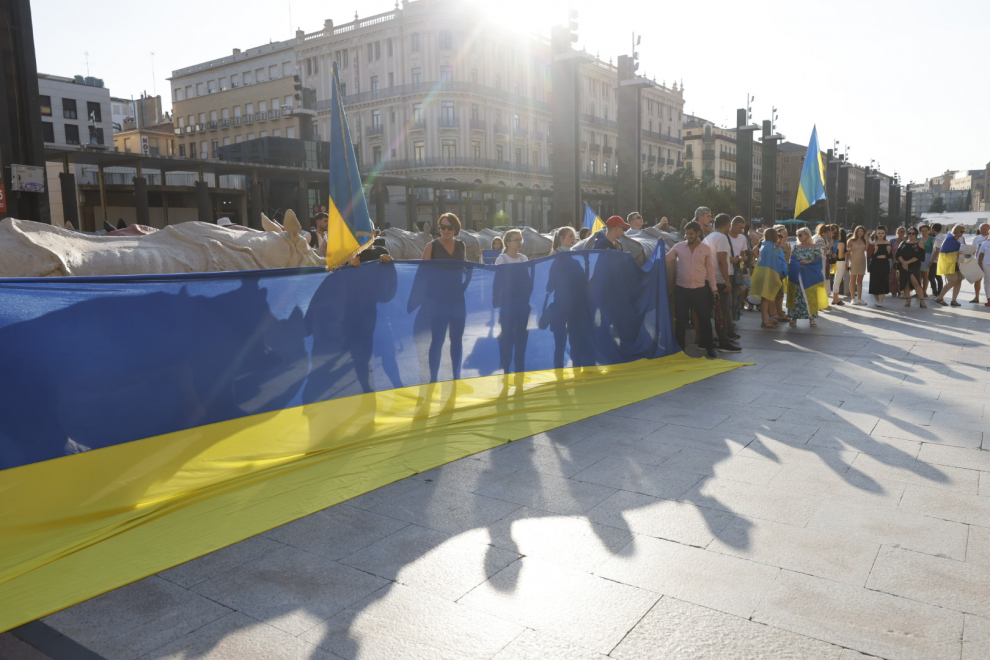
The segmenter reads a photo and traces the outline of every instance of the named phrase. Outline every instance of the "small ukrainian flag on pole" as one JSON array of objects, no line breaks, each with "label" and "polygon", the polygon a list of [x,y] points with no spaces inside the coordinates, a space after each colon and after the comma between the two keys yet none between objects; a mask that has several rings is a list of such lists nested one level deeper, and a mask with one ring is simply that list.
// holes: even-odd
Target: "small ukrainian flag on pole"
[{"label": "small ukrainian flag on pole", "polygon": [[584,202],[584,210],[583,227],[590,229],[593,233],[605,228],[604,222],[600,219],[587,202]]},{"label": "small ukrainian flag on pole", "polygon": [[329,193],[326,265],[330,270],[347,262],[355,255],[372,244],[374,237],[374,228],[367,205],[361,178],[342,103],[338,67],[335,61],[332,68],[331,111],[329,129]]},{"label": "small ukrainian flag on pole", "polygon": [[794,218],[799,218],[802,212],[815,205],[817,201],[826,199],[825,182],[825,170],[818,143],[817,130],[815,125],[811,136],[800,179],[794,213]]}]

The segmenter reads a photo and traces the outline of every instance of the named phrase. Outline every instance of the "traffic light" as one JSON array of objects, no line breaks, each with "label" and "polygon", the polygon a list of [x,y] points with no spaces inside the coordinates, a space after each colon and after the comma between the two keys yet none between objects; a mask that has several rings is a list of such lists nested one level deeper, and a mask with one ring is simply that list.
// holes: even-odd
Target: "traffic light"
[{"label": "traffic light", "polygon": [[296,101],[302,101],[302,95],[301,95],[303,87],[301,77],[298,73],[293,76],[294,87],[295,93],[294,97]]}]

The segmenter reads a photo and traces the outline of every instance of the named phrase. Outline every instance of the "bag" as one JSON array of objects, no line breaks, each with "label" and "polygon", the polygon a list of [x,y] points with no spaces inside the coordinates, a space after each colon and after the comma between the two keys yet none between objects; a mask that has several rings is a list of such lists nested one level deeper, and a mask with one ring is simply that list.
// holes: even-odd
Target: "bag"
[{"label": "bag", "polygon": [[[742,263],[733,265],[733,272],[730,276],[730,282],[732,287],[737,288],[741,287],[744,281],[743,276],[744,276]],[[728,238],[729,249],[730,253],[730,258],[734,258],[736,256],[734,250],[731,238]]]}]

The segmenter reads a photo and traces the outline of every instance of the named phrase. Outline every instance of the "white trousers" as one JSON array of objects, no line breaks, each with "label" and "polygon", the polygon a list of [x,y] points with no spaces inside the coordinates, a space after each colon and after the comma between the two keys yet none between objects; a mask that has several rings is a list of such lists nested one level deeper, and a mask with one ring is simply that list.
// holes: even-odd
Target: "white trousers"
[{"label": "white trousers", "polygon": [[984,274],[983,283],[984,292],[988,302],[990,302],[990,264],[984,256],[984,264],[982,268]]},{"label": "white trousers", "polygon": [[846,262],[845,260],[836,262],[835,283],[836,292],[844,280],[845,283],[845,295],[849,295],[850,293],[847,275]]}]

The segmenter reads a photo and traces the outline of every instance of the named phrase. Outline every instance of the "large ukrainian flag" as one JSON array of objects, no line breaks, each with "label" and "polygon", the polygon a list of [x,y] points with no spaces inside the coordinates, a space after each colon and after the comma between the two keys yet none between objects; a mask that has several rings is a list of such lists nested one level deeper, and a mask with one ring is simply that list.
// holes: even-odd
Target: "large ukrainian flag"
[{"label": "large ukrainian flag", "polygon": [[781,290],[782,280],[780,273],[780,260],[774,243],[765,240],[761,246],[757,264],[754,269],[751,279],[751,294],[758,297],[774,300]]},{"label": "large ukrainian flag", "polygon": [[813,315],[829,307],[829,299],[824,276],[823,261],[821,256],[807,264],[801,264],[793,253],[789,265],[789,274],[787,283],[788,309],[794,311],[797,299],[803,296],[806,301],[809,313]]},{"label": "large ukrainian flag", "polygon": [[341,265],[371,244],[374,238],[374,229],[366,201],[361,178],[347,124],[342,102],[337,62],[332,66],[331,109],[329,132],[329,172],[330,186],[329,190],[327,248],[326,261],[328,269]]},{"label": "large ukrainian flag", "polygon": [[957,272],[958,266],[958,260],[961,244],[954,236],[950,234],[945,238],[939,252],[936,275],[940,276],[951,275]]},{"label": "large ukrainian flag", "polygon": [[583,203],[585,208],[583,222],[583,227],[590,229],[593,233],[605,228],[604,222],[600,219],[587,202]]},{"label": "large ukrainian flag", "polygon": [[817,130],[814,126],[801,174],[795,206],[794,217],[799,218],[802,212],[813,206],[818,201],[826,198],[825,185],[825,171],[818,143]]}]

